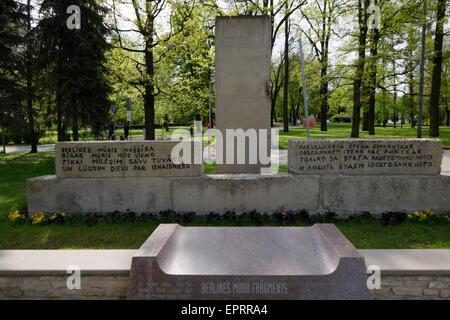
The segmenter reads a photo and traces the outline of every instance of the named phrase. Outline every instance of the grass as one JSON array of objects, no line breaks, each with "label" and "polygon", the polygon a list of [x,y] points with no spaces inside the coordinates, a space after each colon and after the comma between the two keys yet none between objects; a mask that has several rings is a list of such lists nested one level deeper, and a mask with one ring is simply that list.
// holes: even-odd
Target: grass
[{"label": "grass", "polygon": [[[375,130],[376,135],[372,136],[368,135],[367,131],[360,130],[360,138],[381,139],[390,139],[394,138],[401,139],[411,139],[417,137],[417,128],[412,129],[409,125],[405,125],[403,128],[390,126],[385,128],[381,127],[376,127]],[[324,132],[320,131],[320,123],[317,127],[311,128],[311,139],[341,139],[350,138],[351,128],[351,124],[346,123],[344,124],[330,123],[328,126],[328,131]],[[289,139],[307,139],[307,130],[302,128],[303,129],[290,129],[288,134],[280,130],[280,148],[287,149]],[[443,142],[443,147],[450,148],[450,127],[440,127],[440,138]],[[423,127],[423,138],[429,138],[428,135],[429,127]]]},{"label": "grass", "polygon": [[12,211],[17,210],[24,210],[26,207],[26,179],[49,174],[55,174],[54,157],[54,152],[47,152],[49,153],[27,154],[12,154],[0,155],[0,217],[3,217]]},{"label": "grass", "polygon": [[[89,225],[82,221],[67,222],[60,225],[46,225],[14,224],[4,220],[0,222],[0,249],[138,249],[160,223],[174,223],[174,220],[161,220],[153,219],[148,221],[134,222],[128,221],[115,223],[103,221],[93,225]],[[443,220],[435,223],[413,223],[408,221],[396,226],[383,226],[380,220],[351,220],[333,221],[336,225],[351,242],[359,249],[380,249],[395,248],[399,249],[418,248],[450,248],[450,224]],[[189,223],[179,223],[186,226],[251,226],[255,223],[240,223],[229,221],[208,222],[204,219],[197,218]],[[312,223],[296,222],[289,226],[308,226]],[[260,225],[273,226],[279,226],[280,224],[273,221]]]}]

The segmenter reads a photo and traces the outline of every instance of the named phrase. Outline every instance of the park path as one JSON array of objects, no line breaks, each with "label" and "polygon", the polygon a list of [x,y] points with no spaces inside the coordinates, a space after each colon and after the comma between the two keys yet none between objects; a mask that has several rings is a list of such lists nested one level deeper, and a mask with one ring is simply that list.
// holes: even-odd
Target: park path
[{"label": "park path", "polygon": [[[442,163],[441,168],[441,174],[450,176],[450,150],[444,150]],[[27,153],[31,151],[31,146],[27,145],[22,145],[18,146],[6,146],[6,153]],[[287,156],[288,153],[286,149],[275,150],[275,148],[272,152],[272,160],[278,155],[280,156],[280,160],[279,165],[288,165]],[[51,152],[55,150],[55,144],[44,144],[38,146],[38,152]],[[212,146],[211,153],[213,154],[216,152]],[[207,149],[205,147],[205,152]]]},{"label": "park path", "polygon": [[[28,153],[32,150],[30,145],[15,145],[13,146],[6,146],[6,152],[7,154],[14,153]],[[43,145],[38,145],[38,152],[52,152],[56,149],[54,144],[41,144]],[[0,150],[2,150],[1,146]]]}]

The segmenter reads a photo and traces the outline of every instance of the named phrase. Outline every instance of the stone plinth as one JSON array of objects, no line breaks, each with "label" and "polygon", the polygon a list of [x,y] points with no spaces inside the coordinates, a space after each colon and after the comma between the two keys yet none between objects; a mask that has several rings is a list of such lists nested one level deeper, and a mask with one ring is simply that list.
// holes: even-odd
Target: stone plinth
[{"label": "stone plinth", "polygon": [[366,283],[366,273],[364,259],[354,247],[333,224],[320,224],[312,227],[191,227],[185,228],[178,225],[160,225],[133,257],[128,292],[128,299],[247,299],[290,299],[294,300],[309,299],[369,299],[369,293]]},{"label": "stone plinth", "polygon": [[290,173],[304,175],[438,175],[441,169],[442,155],[442,141],[430,139],[339,139],[321,140],[289,140],[288,163]]},{"label": "stone plinth", "polygon": [[[238,17],[218,17],[216,23],[216,121],[217,127],[222,133],[224,137],[224,155],[226,155],[226,145],[231,143],[233,139],[226,140],[226,130],[242,129],[246,131],[250,129],[256,129],[258,134],[260,129],[267,129],[268,153],[270,159],[270,104],[268,96],[268,92],[271,76],[271,23],[269,16],[240,16]],[[259,173],[261,166],[259,157],[256,164],[250,164],[248,142],[245,151],[246,159],[245,164],[237,164],[237,138],[235,142],[234,155],[234,164],[217,164],[217,173]]]},{"label": "stone plinth", "polygon": [[65,142],[56,144],[55,159],[56,175],[60,178],[107,178],[152,177],[189,176],[199,176],[203,173],[203,168],[201,164],[194,164],[194,143],[192,143],[192,161],[188,164],[174,164],[171,157],[172,150],[179,142],[139,141],[123,141],[119,142],[109,141],[106,142]]},{"label": "stone plinth", "polygon": [[95,212],[110,213],[116,211],[124,212],[128,209],[137,213],[158,213],[162,210],[172,209],[178,212],[190,212],[195,211],[201,214],[216,213],[226,213],[227,211],[246,212],[257,210],[262,213],[272,213],[281,209],[292,210],[305,209],[312,213],[332,211],[339,215],[356,214],[366,211],[377,214],[389,211],[413,212],[417,210],[433,209],[437,213],[448,214],[450,210],[450,176],[425,175],[333,176],[305,176],[289,174],[280,174],[272,176],[250,175],[206,175],[199,177],[179,177],[99,178],[84,178],[60,179],[55,176],[44,176],[27,180],[28,212],[33,213],[41,211],[49,213],[60,211],[75,213],[86,213]]}]

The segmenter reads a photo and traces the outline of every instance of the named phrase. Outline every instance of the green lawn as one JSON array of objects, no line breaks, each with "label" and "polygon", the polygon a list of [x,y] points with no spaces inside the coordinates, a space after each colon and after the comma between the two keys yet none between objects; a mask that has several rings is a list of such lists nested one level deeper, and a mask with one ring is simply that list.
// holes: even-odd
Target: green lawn
[{"label": "green lawn", "polygon": [[[60,225],[15,225],[7,221],[0,221],[0,249],[79,249],[83,248],[94,249],[132,249],[139,248],[160,223],[174,223],[175,221],[155,220],[136,222],[127,221],[114,223],[102,221],[92,225],[83,221],[68,222]],[[383,226],[380,220],[359,220],[355,221],[334,221],[336,225],[355,246],[360,249],[407,248],[450,248],[450,224],[445,221],[425,224],[406,222],[396,226]],[[207,223],[205,219],[196,218],[193,222],[180,224],[188,226],[205,226],[209,225],[222,226],[247,226],[255,224],[243,222],[239,224],[231,221]],[[312,223],[296,222],[288,226],[308,226]],[[259,224],[270,226],[278,226],[281,224],[274,222]]]},{"label": "green lawn", "polygon": [[54,157],[53,151],[48,153],[30,154],[14,154],[0,155],[0,218],[5,216],[12,211],[17,210],[22,210],[26,208],[26,179],[49,174],[55,174]]},{"label": "green lawn", "polygon": [[[375,130],[376,135],[372,136],[368,135],[367,131],[360,130],[360,138],[383,139],[398,138],[402,139],[405,138],[409,139],[417,137],[417,128],[412,129],[409,125],[404,125],[403,128],[390,126],[385,128],[381,127],[376,127]],[[328,126],[328,131],[324,132],[320,131],[320,124],[313,128],[311,128],[311,139],[341,139],[350,138],[351,128],[351,124],[346,123],[344,124],[330,123]],[[290,129],[290,133],[286,133],[280,130],[280,148],[287,149],[289,139],[296,139],[307,138],[307,129]],[[440,138],[443,142],[443,147],[450,148],[450,127],[442,127],[440,129]],[[423,131],[422,138],[428,138],[428,127],[423,127]]]}]

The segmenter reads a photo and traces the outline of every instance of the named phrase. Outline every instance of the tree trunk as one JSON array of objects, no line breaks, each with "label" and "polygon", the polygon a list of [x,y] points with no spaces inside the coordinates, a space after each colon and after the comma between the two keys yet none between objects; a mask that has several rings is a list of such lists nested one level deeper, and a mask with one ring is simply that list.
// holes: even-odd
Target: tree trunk
[{"label": "tree trunk", "polygon": [[361,88],[362,80],[364,72],[365,58],[365,50],[367,31],[367,8],[369,4],[369,0],[364,0],[364,9],[363,7],[362,0],[358,0],[358,19],[360,30],[358,52],[358,58],[355,78],[354,83],[353,103],[352,120],[352,128],[351,137],[355,138],[359,137],[360,116],[361,108]]},{"label": "tree trunk", "polygon": [[447,107],[445,107],[446,117],[446,126],[449,127],[450,125],[450,109]]},{"label": "tree trunk", "polygon": [[[288,52],[289,46],[289,19],[285,19],[285,67],[284,84],[283,117],[283,126],[284,132],[289,132],[288,106],[288,96],[289,74],[289,55],[288,57],[289,50]],[[288,9],[288,2],[289,1],[285,0],[286,8],[286,13]]]},{"label": "tree trunk", "polygon": [[445,0],[438,0],[437,12],[436,29],[434,43],[433,69],[432,74],[432,84],[430,100],[430,122],[429,135],[432,137],[439,137],[439,126],[440,122],[439,115],[439,107],[440,93],[441,83],[442,61],[443,61],[442,54],[443,40],[444,32],[445,4]]},{"label": "tree trunk", "polygon": [[275,97],[275,99],[271,99],[271,127],[275,126],[274,125],[275,115],[276,99]]},{"label": "tree trunk", "polygon": [[[424,23],[422,27],[421,42],[421,53],[420,68],[419,91],[419,104],[418,119],[417,138],[422,138],[422,126],[423,106],[423,102],[424,80],[424,73],[425,55],[426,27],[426,21],[424,21]],[[426,2],[424,2],[423,7],[423,16],[425,19],[426,15]]]},{"label": "tree trunk", "polygon": [[368,102],[369,104],[368,98],[369,94],[368,81],[367,76],[365,75],[362,80],[361,91],[361,107],[363,115],[362,124],[362,131],[368,131],[369,129],[369,109]]},{"label": "tree trunk", "polygon": [[[363,104],[362,105],[363,112],[362,127],[362,131],[368,131],[369,129],[369,112],[365,109],[369,109]],[[363,88],[362,92],[366,91]],[[364,97],[364,94],[363,95]]]},{"label": "tree trunk", "polygon": [[154,64],[153,41],[153,34],[154,18],[151,9],[147,8],[147,15],[149,31],[148,34],[148,38],[146,42],[145,58],[146,64],[146,74],[147,78],[145,82],[144,106],[145,120],[145,140],[155,140],[155,110],[154,79]]},{"label": "tree trunk", "polygon": [[325,62],[323,62],[322,65],[321,75],[320,94],[320,102],[321,106],[320,109],[321,119],[320,117],[321,125],[321,131],[327,131],[328,101],[328,83],[326,78],[327,76],[327,66]]},{"label": "tree trunk", "polygon": [[296,110],[294,100],[292,96],[291,97],[291,120],[292,126],[296,126]]},{"label": "tree trunk", "polygon": [[414,83],[413,62],[413,56],[411,48],[409,51],[410,55],[409,64],[409,88],[408,105],[410,116],[411,128],[415,128],[415,124],[414,117],[415,117],[413,105],[414,104],[413,100],[413,89]]},{"label": "tree trunk", "polygon": [[[30,40],[27,41],[26,64],[27,90],[27,108],[29,131],[31,143],[31,153],[37,153],[37,142],[36,135],[34,127],[33,100],[32,75],[32,57]],[[27,32],[30,33],[31,31],[31,7],[30,0],[27,0]],[[30,37],[30,35],[27,36]]]},{"label": "tree trunk", "polygon": [[295,115],[294,126],[298,125],[297,124],[298,119],[299,121],[299,116],[300,104],[300,100],[297,104],[295,111]]},{"label": "tree trunk", "polygon": [[328,107],[328,81],[327,77],[328,63],[328,50],[329,34],[327,26],[327,0],[323,0],[323,5],[322,28],[321,50],[322,48],[321,70],[320,89],[320,97],[321,131],[327,131]]},{"label": "tree trunk", "polygon": [[[376,27],[373,32],[371,47],[371,61],[369,75],[369,102],[368,107],[369,105],[368,116],[368,127],[369,135],[375,135],[375,109],[377,80],[377,63],[378,47],[378,43],[380,36],[379,30]],[[375,5],[378,3],[375,1]]]},{"label": "tree trunk", "polygon": [[79,140],[78,123],[78,110],[77,101],[75,97],[74,96],[71,100],[71,104],[72,120],[72,135],[73,141],[77,141]]},{"label": "tree trunk", "polygon": [[3,123],[2,130],[2,141],[3,153],[6,154],[6,145],[5,130],[5,126]]},{"label": "tree trunk", "polygon": [[60,142],[65,141],[66,137],[66,133],[63,130],[63,124],[62,105],[61,96],[59,86],[59,84],[57,84],[56,103],[57,122],[57,126],[58,142]]},{"label": "tree trunk", "polygon": [[394,107],[393,124],[394,128],[396,128],[397,118],[397,90],[396,77],[395,73],[396,75],[395,60],[393,64],[394,78]]}]

